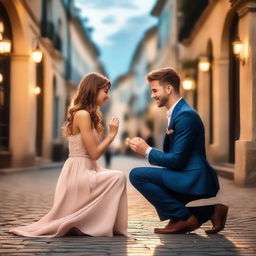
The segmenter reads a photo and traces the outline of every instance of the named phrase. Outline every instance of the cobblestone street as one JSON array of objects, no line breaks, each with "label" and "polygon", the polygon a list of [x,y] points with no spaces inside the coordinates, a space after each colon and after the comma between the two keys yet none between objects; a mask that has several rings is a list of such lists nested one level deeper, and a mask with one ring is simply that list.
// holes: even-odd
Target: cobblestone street
[{"label": "cobblestone street", "polygon": [[[102,237],[72,236],[50,239],[27,238],[13,235],[6,232],[10,227],[30,223],[47,213],[51,206],[56,183],[60,169],[47,169],[49,170],[27,171],[0,176],[0,224],[1,228],[0,235],[0,255],[132,255],[136,256],[143,255],[191,255],[199,256],[204,255],[226,256],[231,255],[256,255],[256,202],[255,198],[256,188],[242,188],[234,185],[233,181],[221,178],[220,179],[222,189],[217,198],[210,201],[226,203],[230,208],[227,223],[225,230],[216,235],[206,235],[203,230],[211,226],[208,222],[203,227],[189,234],[171,235],[158,235],[153,232],[154,227],[162,226],[166,223],[160,223],[153,207],[128,183],[129,217],[129,238],[118,236],[111,238]],[[124,170],[128,177],[129,170],[134,167],[148,165],[144,159],[119,156],[113,158],[111,169]],[[99,161],[103,164],[103,158]]]}]

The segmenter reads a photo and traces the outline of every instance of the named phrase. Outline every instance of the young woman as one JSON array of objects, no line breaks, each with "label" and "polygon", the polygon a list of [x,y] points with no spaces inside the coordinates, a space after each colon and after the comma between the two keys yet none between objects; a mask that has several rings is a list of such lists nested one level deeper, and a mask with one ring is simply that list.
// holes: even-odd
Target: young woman
[{"label": "young woman", "polygon": [[120,171],[116,171],[104,169],[99,166],[96,161],[106,150],[117,134],[119,123],[118,118],[113,118],[109,125],[109,134],[102,140],[104,129],[102,123],[102,115],[99,109],[109,99],[108,92],[111,85],[109,79],[98,73],[88,73],[81,81],[76,95],[73,104],[69,109],[67,121],[64,127],[64,133],[68,140],[69,146],[69,156],[64,165],[59,178],[56,189],[53,206],[49,213],[35,223],[25,226],[10,229],[10,232],[23,236],[34,237],[59,237],[68,234],[72,234],[96,236],[114,236],[112,234],[127,235],[127,209],[126,176]]}]

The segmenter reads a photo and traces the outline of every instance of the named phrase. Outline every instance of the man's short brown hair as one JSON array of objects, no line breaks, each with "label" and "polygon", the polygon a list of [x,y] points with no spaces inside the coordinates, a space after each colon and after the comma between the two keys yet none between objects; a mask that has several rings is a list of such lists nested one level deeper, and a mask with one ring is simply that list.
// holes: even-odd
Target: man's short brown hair
[{"label": "man's short brown hair", "polygon": [[180,78],[176,71],[175,71],[171,68],[167,67],[169,68],[164,68],[157,70],[155,70],[146,75],[145,80],[149,83],[155,80],[159,81],[159,84],[163,86],[169,85],[173,86],[174,90],[177,92],[179,92],[180,84]]}]

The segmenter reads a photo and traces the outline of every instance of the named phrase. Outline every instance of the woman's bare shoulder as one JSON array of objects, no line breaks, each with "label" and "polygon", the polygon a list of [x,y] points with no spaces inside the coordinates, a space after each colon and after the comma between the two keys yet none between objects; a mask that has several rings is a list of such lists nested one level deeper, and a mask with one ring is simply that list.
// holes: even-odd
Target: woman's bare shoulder
[{"label": "woman's bare shoulder", "polygon": [[92,119],[90,117],[90,113],[88,111],[84,110],[80,110],[76,112],[74,117],[77,119],[81,119],[82,117],[82,119],[86,118],[87,119]]},{"label": "woman's bare shoulder", "polygon": [[76,112],[74,118],[74,124],[79,126],[82,125],[86,124],[91,125],[91,120],[90,113],[88,111],[84,110],[80,110]]}]

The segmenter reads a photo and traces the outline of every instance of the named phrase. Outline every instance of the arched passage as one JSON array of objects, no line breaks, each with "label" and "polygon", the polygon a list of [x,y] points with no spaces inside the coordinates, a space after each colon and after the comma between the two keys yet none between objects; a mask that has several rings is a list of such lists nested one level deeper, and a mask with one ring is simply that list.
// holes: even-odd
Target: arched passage
[{"label": "arched passage", "polygon": [[210,40],[208,40],[207,47],[207,55],[209,59],[210,64],[209,73],[209,143],[212,144],[213,144],[214,140],[213,135],[213,124],[214,126],[213,119],[213,113],[214,109],[213,102],[213,64],[212,66],[213,60],[213,48],[212,41]]},{"label": "arched passage", "polygon": [[[0,151],[9,151],[9,133],[10,111],[10,78],[11,74],[10,65],[10,54],[0,54]],[[10,20],[7,12],[2,4],[0,2],[0,13],[1,31],[0,31],[3,38],[7,38],[12,41],[12,29]]]},{"label": "arched passage", "polygon": [[225,162],[234,163],[235,161],[235,141],[239,138],[240,128],[240,112],[239,105],[240,107],[239,96],[239,72],[240,74],[239,65],[239,61],[235,57],[233,53],[232,44],[236,37],[238,32],[238,15],[232,8],[228,13],[226,17],[225,23],[223,28],[221,41],[220,52],[220,59],[222,63],[221,68],[221,78],[220,76],[221,89],[226,97],[226,102],[221,102],[222,106],[225,106],[221,114],[222,116],[222,122],[224,123],[222,129],[226,129],[220,131],[220,140],[224,143],[220,146],[225,149]]},{"label": "arched passage", "polygon": [[239,68],[240,64],[238,59],[234,56],[233,52],[232,43],[238,35],[238,22],[239,18],[236,13],[233,18],[230,28],[229,53],[229,162],[234,164],[235,160],[235,141],[239,139],[240,133],[240,103],[239,98],[240,92],[239,88],[240,72]]},{"label": "arched passage", "polygon": [[36,155],[38,156],[42,156],[43,146],[43,131],[44,123],[43,125],[44,115],[44,62],[42,58],[42,60],[40,63],[36,64],[36,85],[41,88],[41,93],[37,95],[36,102],[36,109],[37,107],[36,116]]}]

